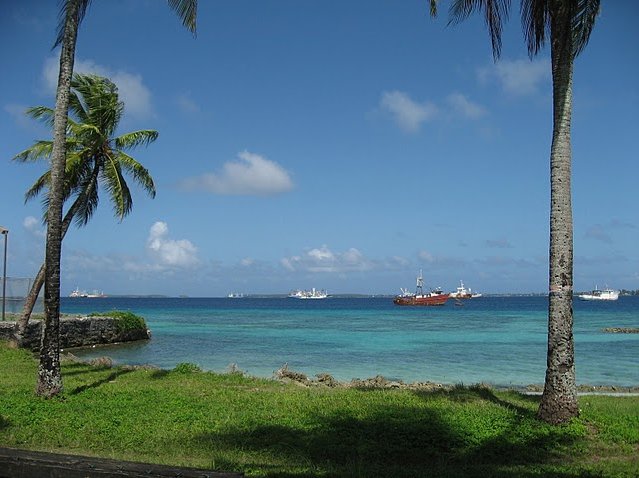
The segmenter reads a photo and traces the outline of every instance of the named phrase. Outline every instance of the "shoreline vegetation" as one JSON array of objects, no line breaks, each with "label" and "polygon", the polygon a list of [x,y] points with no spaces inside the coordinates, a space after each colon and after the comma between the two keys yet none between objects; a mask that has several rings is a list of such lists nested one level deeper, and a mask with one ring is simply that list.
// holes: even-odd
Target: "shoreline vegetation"
[{"label": "shoreline vegetation", "polygon": [[66,354],[62,366],[65,388],[60,396],[45,400],[33,393],[38,362],[29,351],[0,345],[0,446],[243,473],[250,477],[313,477],[344,476],[389,477],[450,476],[462,477],[553,476],[633,477],[639,465],[639,396],[611,396],[591,395],[579,397],[581,416],[558,428],[535,419],[540,397],[510,390],[497,390],[485,385],[402,387],[381,377],[337,387],[327,374],[311,379],[284,366],[276,374],[275,380],[249,377],[232,366],[225,375],[202,371],[194,364],[182,363],[168,371],[149,366],[114,366],[107,357],[84,363]]}]

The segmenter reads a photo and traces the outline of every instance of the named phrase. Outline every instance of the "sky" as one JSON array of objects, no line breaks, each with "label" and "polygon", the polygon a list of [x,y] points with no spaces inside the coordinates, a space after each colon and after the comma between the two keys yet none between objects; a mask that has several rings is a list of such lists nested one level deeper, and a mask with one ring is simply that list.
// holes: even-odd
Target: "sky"
[{"label": "sky", "polygon": [[[105,194],[87,227],[70,229],[63,243],[61,294],[66,295],[76,288],[115,294],[153,294],[213,297],[235,292],[250,294],[288,293],[292,289],[322,288],[331,293],[394,294],[402,287],[412,288],[421,269],[427,286],[454,290],[460,282],[483,293],[545,292],[548,288],[549,162],[552,121],[551,73],[548,46],[531,60],[523,39],[517,0],[504,32],[501,58],[494,63],[488,34],[479,16],[448,26],[447,1],[440,2],[440,16],[432,20],[425,0],[220,0],[199,2],[196,37],[188,32],[163,0],[93,0],[79,30],[75,71],[108,76],[117,86],[126,111],[117,134],[144,129],[158,130],[158,141],[130,152],[153,176],[158,193],[153,200],[130,181],[134,201],[132,213],[120,222]],[[639,290],[638,154],[635,141],[639,135],[639,2],[625,0],[604,2],[589,44],[575,62],[572,124],[574,244],[574,288],[578,291],[603,286]],[[48,167],[46,161],[24,165],[11,159],[39,139],[51,139],[51,129],[24,116],[29,106],[54,106],[59,50],[53,50],[59,3],[49,0],[0,0],[0,225],[9,230],[7,276],[34,277],[43,260],[45,231],[39,199],[24,203],[24,193]]]}]

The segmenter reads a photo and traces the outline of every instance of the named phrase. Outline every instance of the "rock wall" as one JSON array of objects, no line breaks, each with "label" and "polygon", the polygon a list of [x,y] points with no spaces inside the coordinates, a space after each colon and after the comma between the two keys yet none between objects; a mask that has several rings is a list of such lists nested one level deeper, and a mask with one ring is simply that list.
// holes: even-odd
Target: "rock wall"
[{"label": "rock wall", "polygon": [[[103,344],[110,344],[150,339],[150,333],[149,329],[139,329],[120,331],[118,327],[116,319],[109,317],[86,317],[68,318],[60,318],[60,345],[62,349]],[[30,320],[23,346],[35,351],[39,350],[42,326],[42,320]],[[15,322],[0,322],[0,340],[11,340]]]}]

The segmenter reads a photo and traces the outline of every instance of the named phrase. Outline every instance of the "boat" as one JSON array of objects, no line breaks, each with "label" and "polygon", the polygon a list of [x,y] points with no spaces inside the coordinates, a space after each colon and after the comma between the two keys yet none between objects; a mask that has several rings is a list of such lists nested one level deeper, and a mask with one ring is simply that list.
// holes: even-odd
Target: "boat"
[{"label": "boat", "polygon": [[589,293],[582,294],[578,295],[579,299],[587,301],[614,301],[618,299],[619,295],[619,291],[614,290],[607,287],[600,291],[596,285],[594,290]]},{"label": "boat", "polygon": [[78,287],[77,287],[70,293],[69,297],[76,298],[84,298],[88,297],[88,294],[84,291],[80,291]]},{"label": "boat", "polygon": [[464,299],[477,298],[483,295],[479,293],[472,293],[470,288],[466,289],[462,281],[460,279],[460,287],[457,287],[456,291],[449,294],[450,298],[459,299]]},{"label": "boat", "polygon": [[245,297],[243,293],[233,292],[231,293],[229,293],[227,297],[230,298],[243,298]]},{"label": "boat", "polygon": [[80,290],[77,286],[71,293],[68,297],[75,298],[104,298],[108,297],[102,292],[98,292],[97,289],[90,293],[88,293],[85,291]]},{"label": "boat", "polygon": [[397,305],[408,306],[441,306],[445,304],[450,295],[446,293],[439,287],[432,290],[430,292],[424,293],[423,288],[423,277],[421,269],[417,280],[415,293],[410,292],[406,289],[400,287],[401,294],[397,296],[393,299],[393,303]]},{"label": "boat", "polygon": [[289,295],[290,298],[305,299],[324,299],[328,297],[327,290],[320,290],[313,288],[309,290],[296,290],[292,291]]}]

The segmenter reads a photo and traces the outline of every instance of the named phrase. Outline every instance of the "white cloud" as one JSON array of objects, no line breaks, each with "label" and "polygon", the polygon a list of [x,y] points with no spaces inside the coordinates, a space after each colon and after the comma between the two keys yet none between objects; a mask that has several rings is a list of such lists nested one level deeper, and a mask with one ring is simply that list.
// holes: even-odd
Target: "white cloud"
[{"label": "white cloud", "polygon": [[[121,70],[113,70],[109,68],[98,64],[91,60],[76,59],[74,67],[74,72],[79,73],[90,73],[109,78],[118,88],[120,100],[124,102],[126,113],[136,118],[148,118],[153,116],[153,111],[150,91],[143,82],[142,76],[138,74],[134,74]],[[52,57],[46,60],[43,70],[43,76],[46,88],[49,93],[55,94],[57,86],[59,66],[59,61],[56,57]]]},{"label": "white cloud", "polygon": [[488,247],[492,248],[505,249],[511,248],[513,247],[511,243],[511,242],[504,238],[501,238],[497,239],[487,239],[484,244]]},{"label": "white cloud", "polygon": [[203,191],[221,195],[272,195],[290,191],[293,187],[293,183],[288,172],[277,163],[257,154],[245,151],[238,154],[238,159],[225,163],[221,172],[216,174],[208,173],[194,178],[190,178],[180,181],[179,186],[183,189],[189,191]]},{"label": "white cloud", "polygon": [[424,250],[420,251],[419,251],[418,255],[419,259],[420,259],[427,262],[434,262],[435,260],[434,256],[429,252]]},{"label": "white cloud", "polygon": [[325,245],[320,247],[311,249],[302,254],[281,259],[280,264],[289,271],[297,271],[338,273],[354,271],[363,271],[373,269],[373,263],[369,260],[356,248],[351,248],[344,252],[340,253],[334,253]]},{"label": "white cloud", "polygon": [[503,60],[489,67],[480,69],[478,74],[480,81],[485,83],[492,82],[495,78],[504,90],[511,94],[521,96],[537,93],[541,84],[550,80],[551,72],[550,61],[547,59],[539,59],[531,61],[524,59],[517,60]]},{"label": "white cloud", "polygon": [[447,104],[452,108],[455,113],[469,119],[476,119],[484,116],[486,112],[485,109],[478,104],[471,101],[463,94],[456,92],[449,95],[446,99]]},{"label": "white cloud", "polygon": [[175,267],[190,267],[198,264],[197,249],[191,242],[185,239],[176,240],[168,238],[168,226],[165,222],[157,221],[150,229],[147,241],[147,247],[162,266]]},{"label": "white cloud", "polygon": [[30,118],[25,114],[28,107],[21,105],[11,103],[13,104],[7,104],[3,106],[3,110],[11,116],[15,122],[17,124],[23,127],[26,127],[32,124]]},{"label": "white cloud", "polygon": [[192,99],[188,93],[177,95],[176,102],[181,111],[188,114],[192,114],[199,113],[201,110],[198,104]]},{"label": "white cloud", "polygon": [[33,235],[38,238],[45,238],[46,234],[45,230],[39,220],[32,216],[27,216],[23,221],[23,226],[27,231]]},{"label": "white cloud", "polygon": [[396,91],[384,92],[380,100],[380,107],[391,115],[400,128],[408,132],[414,132],[418,131],[422,123],[431,119],[437,114],[438,110],[436,106],[429,102],[420,103],[413,101],[407,93]]}]

